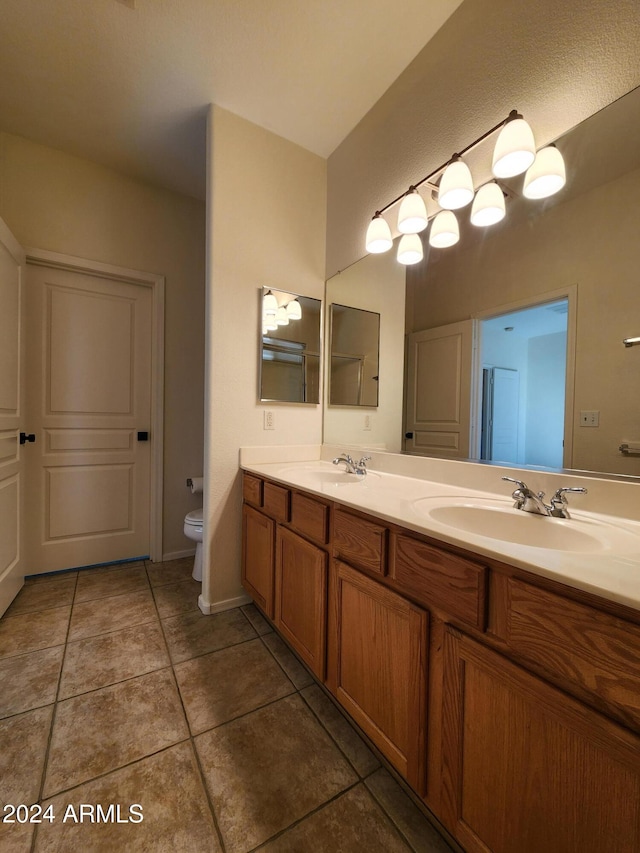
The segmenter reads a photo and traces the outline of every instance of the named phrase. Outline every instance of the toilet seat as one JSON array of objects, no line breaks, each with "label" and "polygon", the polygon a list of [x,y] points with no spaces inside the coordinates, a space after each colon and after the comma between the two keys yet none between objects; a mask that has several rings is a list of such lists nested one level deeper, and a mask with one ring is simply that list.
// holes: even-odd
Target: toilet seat
[{"label": "toilet seat", "polygon": [[184,524],[193,527],[202,527],[203,523],[203,509],[198,509],[192,511],[188,513],[185,517]]}]

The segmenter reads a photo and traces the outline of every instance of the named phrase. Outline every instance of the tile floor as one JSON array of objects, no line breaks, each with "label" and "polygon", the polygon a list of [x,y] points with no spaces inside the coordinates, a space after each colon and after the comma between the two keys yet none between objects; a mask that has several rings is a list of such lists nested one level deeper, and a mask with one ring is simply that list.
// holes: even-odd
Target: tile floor
[{"label": "tile floor", "polygon": [[46,819],[39,823],[0,823],[0,849],[5,853],[57,851],[169,851],[245,853],[256,850],[272,853],[397,853],[448,853],[452,851],[253,605],[212,616],[203,616],[196,605],[200,586],[191,579],[191,559],[161,564],[133,563],[29,580],[0,622],[0,804],[40,804]]}]

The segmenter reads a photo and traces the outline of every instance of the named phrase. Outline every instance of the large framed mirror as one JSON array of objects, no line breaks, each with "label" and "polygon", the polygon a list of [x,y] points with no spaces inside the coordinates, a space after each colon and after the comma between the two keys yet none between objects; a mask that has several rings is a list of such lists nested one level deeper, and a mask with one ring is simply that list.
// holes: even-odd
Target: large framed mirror
[{"label": "large framed mirror", "polygon": [[379,343],[380,317],[379,313],[333,303],[330,306],[330,359],[329,382],[329,406],[359,406],[376,408],[378,404],[379,372]]},{"label": "large framed mirror", "polygon": [[[640,207],[640,87],[578,125],[555,142],[567,165],[567,184],[557,195],[537,203],[523,197],[521,180],[513,179],[507,189],[505,220],[484,230],[465,223],[465,211],[460,212],[460,242],[449,249],[433,249],[424,241],[425,260],[406,270],[395,260],[395,252],[367,256],[327,282],[326,300],[381,312],[381,371],[390,350],[395,356],[394,382],[407,392],[405,359],[398,365],[398,351],[417,334],[445,330],[470,321],[484,327],[485,345],[501,335],[529,369],[521,368],[521,387],[536,392],[534,405],[521,400],[519,443],[546,436],[552,427],[545,406],[553,395],[557,409],[560,391],[555,390],[557,371],[570,371],[572,381],[564,406],[565,445],[557,462],[542,465],[616,476],[640,477],[640,456],[623,448],[640,446],[640,346],[625,346],[623,340],[640,335],[640,242],[636,236]],[[336,416],[330,407],[325,412],[325,440],[334,444],[342,433],[359,445],[384,447],[391,451],[422,452],[409,445],[402,394],[387,398],[381,386],[380,405],[371,434],[364,433],[357,414]],[[478,421],[475,439],[469,442],[465,457],[474,462],[482,458],[481,415],[482,380],[493,367],[512,371],[515,363],[489,354],[487,348],[473,378],[472,394],[465,392],[451,401],[466,406]],[[537,305],[553,325],[545,324],[544,332],[526,331],[516,312]],[[367,301],[362,280],[381,279]],[[567,333],[557,329],[563,310],[569,321]],[[433,385],[441,375],[428,357]],[[447,351],[438,340],[423,352]],[[396,328],[399,305],[403,314],[402,329]],[[429,455],[457,458],[453,453],[425,452]],[[504,317],[492,328],[489,319],[502,313]],[[397,312],[391,325],[385,316],[387,311]],[[569,309],[558,303],[569,295]]]},{"label": "large framed mirror", "polygon": [[320,400],[321,314],[321,300],[264,287],[260,290],[259,373],[258,397],[260,402],[281,402],[307,404],[318,404]]}]

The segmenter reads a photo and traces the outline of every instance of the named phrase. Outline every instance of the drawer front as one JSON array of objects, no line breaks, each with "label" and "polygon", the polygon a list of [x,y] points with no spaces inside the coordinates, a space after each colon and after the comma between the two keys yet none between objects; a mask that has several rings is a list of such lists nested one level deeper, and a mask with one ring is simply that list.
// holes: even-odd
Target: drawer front
[{"label": "drawer front", "polygon": [[486,598],[487,568],[481,564],[402,535],[392,535],[391,552],[389,575],[406,593],[425,605],[443,609],[446,613],[484,631],[486,624]]},{"label": "drawer front", "polygon": [[383,526],[336,508],[334,515],[333,541],[335,554],[355,566],[382,575],[386,573],[386,543],[387,531]]},{"label": "drawer front", "polygon": [[290,515],[290,491],[285,488],[269,482],[265,480],[263,490],[263,507],[266,514],[281,522],[288,522]]},{"label": "drawer front", "polygon": [[502,638],[513,652],[537,665],[562,683],[592,695],[606,711],[612,709],[636,730],[640,730],[640,627],[514,578],[509,578],[507,588],[505,634]]},{"label": "drawer front", "polygon": [[263,491],[263,481],[259,478],[253,475],[244,472],[243,479],[243,497],[244,501],[258,507],[262,507]]},{"label": "drawer front", "polygon": [[329,540],[329,507],[305,495],[294,492],[291,497],[291,525],[301,534],[321,544],[326,544]]}]

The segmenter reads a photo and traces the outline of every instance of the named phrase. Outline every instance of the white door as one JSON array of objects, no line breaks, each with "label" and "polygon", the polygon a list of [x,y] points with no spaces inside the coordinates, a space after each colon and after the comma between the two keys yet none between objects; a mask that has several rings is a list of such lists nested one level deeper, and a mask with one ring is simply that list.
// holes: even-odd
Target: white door
[{"label": "white door", "polygon": [[468,458],[471,444],[471,411],[472,375],[476,321],[470,320],[410,334],[408,340],[405,451],[412,453],[451,458]]},{"label": "white door", "polygon": [[28,427],[24,420],[24,360],[23,288],[24,252],[1,219],[0,221],[0,615],[4,612],[24,583],[24,560],[22,535],[22,517],[24,506],[24,459],[30,445],[22,446],[18,435]]},{"label": "white door", "polygon": [[30,430],[37,435],[28,470],[29,521],[28,554],[30,571],[36,573],[142,557],[150,553],[150,458],[152,307],[151,288],[78,272],[28,265],[28,321],[30,331],[28,409],[31,415]]},{"label": "white door", "polygon": [[492,423],[491,460],[495,461],[516,463],[518,459],[519,388],[519,374],[517,370],[493,367]]}]

